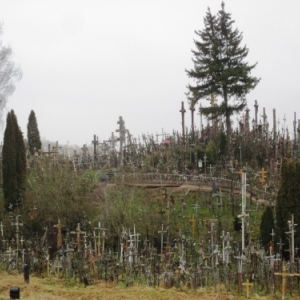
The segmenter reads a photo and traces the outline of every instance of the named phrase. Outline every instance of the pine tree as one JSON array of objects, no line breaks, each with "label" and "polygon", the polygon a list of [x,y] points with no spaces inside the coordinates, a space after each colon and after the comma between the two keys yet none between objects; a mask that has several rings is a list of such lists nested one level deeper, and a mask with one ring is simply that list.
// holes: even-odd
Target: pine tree
[{"label": "pine tree", "polygon": [[[285,245],[285,248],[288,248],[289,243],[287,239],[287,235],[286,232],[289,231],[288,222],[291,218],[292,214],[294,215],[294,220],[299,220],[300,216],[299,204],[300,198],[299,178],[300,174],[300,163],[295,161],[292,159],[284,159],[282,163],[281,172],[281,184],[278,193],[276,201],[276,226],[278,238],[282,240]],[[295,245],[300,245],[300,233],[297,229],[294,236],[295,240]]]},{"label": "pine tree", "polygon": [[[246,107],[246,94],[256,87],[260,79],[251,76],[250,74],[257,64],[249,65],[245,60],[249,51],[245,46],[241,46],[243,36],[238,30],[233,28],[234,21],[231,18],[231,14],[225,12],[224,7],[224,3],[222,3],[222,7],[217,16],[213,16],[208,8],[204,22],[204,31],[195,31],[199,38],[200,36],[200,41],[195,41],[196,50],[192,52],[194,56],[193,62],[195,67],[192,70],[186,71],[189,77],[195,80],[197,84],[188,86],[188,99],[193,104],[204,98],[213,95],[214,97],[221,96],[223,100],[219,105],[216,104],[211,107],[202,107],[201,112],[210,118],[217,118],[220,116],[225,116],[226,122],[227,135],[230,136],[231,130],[231,123],[230,118],[232,114],[240,112]],[[230,100],[234,100],[234,103],[230,104]]]},{"label": "pine tree", "polygon": [[36,113],[32,110],[31,110],[28,121],[27,128],[27,135],[29,150],[30,154],[32,155],[37,151],[41,149],[41,143],[39,131],[37,122],[35,114]]},{"label": "pine tree", "polygon": [[4,134],[4,139],[2,156],[3,188],[5,208],[9,210],[16,208],[19,203],[21,202],[24,197],[25,193],[26,171],[26,159],[25,146],[24,142],[23,135],[18,125],[17,119],[12,109],[7,116],[6,128]]},{"label": "pine tree", "polygon": [[273,228],[274,231],[274,218],[272,208],[269,206],[267,206],[263,214],[261,219],[260,230],[260,237],[262,245],[267,249],[268,243],[272,240],[271,233]]}]

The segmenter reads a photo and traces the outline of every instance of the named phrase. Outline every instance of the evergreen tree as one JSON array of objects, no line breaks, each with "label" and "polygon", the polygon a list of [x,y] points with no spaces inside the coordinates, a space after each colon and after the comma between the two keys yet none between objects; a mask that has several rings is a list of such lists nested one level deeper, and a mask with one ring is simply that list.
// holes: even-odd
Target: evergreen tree
[{"label": "evergreen tree", "polygon": [[26,149],[24,141],[23,133],[18,125],[16,116],[13,113],[14,120],[16,139],[16,166],[17,172],[18,194],[18,199],[20,200],[24,199],[26,187],[27,164],[26,155]]},{"label": "evergreen tree", "polygon": [[14,126],[11,112],[9,112],[7,116],[6,124],[6,128],[4,134],[4,140],[2,154],[2,164],[3,184],[3,188],[5,208],[8,210],[11,203],[14,204],[17,198],[17,178],[16,159],[15,161],[16,154],[15,139]]},{"label": "evergreen tree", "polygon": [[262,245],[264,246],[267,251],[268,248],[268,243],[272,240],[271,233],[273,228],[274,231],[274,218],[272,208],[269,206],[267,206],[263,214],[261,219],[260,230],[260,237]]},{"label": "evergreen tree", "polygon": [[36,119],[35,112],[32,110],[31,110],[28,121],[27,128],[27,135],[29,150],[30,154],[32,155],[37,151],[41,149],[41,143],[40,136],[38,128],[37,120]]},{"label": "evergreen tree", "polygon": [[25,146],[22,133],[18,125],[17,119],[12,109],[7,116],[7,121],[6,128],[4,134],[4,139],[2,156],[3,188],[5,208],[8,210],[13,209],[21,202],[24,197],[25,192],[26,172],[26,159]]},{"label": "evergreen tree", "polygon": [[[294,215],[294,220],[299,220],[300,216],[299,205],[300,188],[299,187],[300,163],[295,161],[292,159],[284,159],[282,163],[281,172],[281,182],[276,201],[276,222],[277,234],[280,239],[284,242],[286,248],[288,248],[289,243],[287,239],[287,235],[286,232],[289,231],[288,222],[291,218],[292,214]],[[294,238],[295,238],[295,245],[300,245],[300,232],[296,230]]]},{"label": "evergreen tree", "polygon": [[[251,71],[255,68],[256,64],[250,66],[245,60],[249,51],[245,46],[241,46],[243,36],[238,30],[233,28],[233,21],[230,14],[224,11],[224,3],[222,3],[222,7],[217,16],[213,16],[208,8],[204,22],[204,30],[195,32],[201,40],[195,42],[196,50],[192,52],[194,56],[193,60],[194,66],[193,70],[186,71],[189,77],[196,81],[196,85],[188,85],[188,99],[193,104],[212,95],[217,96],[221,96],[223,100],[219,105],[216,104],[211,107],[202,107],[201,112],[205,115],[211,118],[217,118],[220,116],[225,116],[226,122],[227,135],[230,136],[231,130],[231,123],[230,118],[232,114],[240,112],[246,107],[246,94],[250,92],[258,84],[259,79],[250,75]],[[234,103],[230,104],[230,100],[234,100]]]}]

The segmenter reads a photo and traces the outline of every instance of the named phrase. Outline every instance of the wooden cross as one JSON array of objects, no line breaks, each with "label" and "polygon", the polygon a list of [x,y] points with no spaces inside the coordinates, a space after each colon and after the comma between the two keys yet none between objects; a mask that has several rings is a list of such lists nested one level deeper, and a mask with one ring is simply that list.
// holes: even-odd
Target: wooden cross
[{"label": "wooden cross", "polygon": [[180,111],[182,115],[182,139],[184,145],[185,143],[185,124],[184,115],[186,111],[184,107],[184,102],[182,101],[181,105],[181,109]]},{"label": "wooden cross", "polygon": [[267,171],[262,168],[261,171],[258,172],[261,176],[259,180],[262,185],[266,184],[265,183],[265,179]]},{"label": "wooden cross", "polygon": [[247,283],[242,283],[243,286],[246,286],[246,290],[247,298],[249,298],[250,291],[250,287],[254,285],[248,281],[250,280],[248,278],[246,282]]},{"label": "wooden cross", "polygon": [[53,227],[57,228],[58,231],[57,236],[57,247],[59,250],[62,246],[62,235],[61,231],[62,227],[61,221],[62,220],[58,219],[58,224],[54,225]]},{"label": "wooden cross", "polygon": [[161,254],[161,261],[163,258],[163,234],[168,232],[166,231],[168,230],[164,230],[164,227],[162,223],[162,227],[161,231],[158,231],[158,233],[161,233],[161,251],[160,256]]},{"label": "wooden cross", "polygon": [[300,277],[300,273],[286,273],[286,267],[284,263],[282,266],[282,271],[281,273],[277,272],[274,273],[274,275],[278,276],[282,276],[282,300],[286,299],[285,298],[286,281],[286,277],[293,277],[295,276]]},{"label": "wooden cross", "polygon": [[73,234],[76,233],[76,238],[77,248],[77,252],[81,252],[81,239],[80,234],[82,234],[83,233],[80,228],[80,223],[78,223],[75,231],[69,232]]}]

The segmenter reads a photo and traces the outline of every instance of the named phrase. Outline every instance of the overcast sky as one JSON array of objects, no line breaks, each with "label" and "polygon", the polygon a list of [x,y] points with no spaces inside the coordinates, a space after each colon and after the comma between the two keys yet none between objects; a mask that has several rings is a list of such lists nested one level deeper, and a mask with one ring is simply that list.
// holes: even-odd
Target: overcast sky
[{"label": "overcast sky", "polygon": [[[9,98],[4,117],[4,127],[1,133],[2,140],[7,111],[14,109],[20,126],[26,138],[28,118],[31,110],[35,111],[41,138],[65,144],[69,142],[76,145],[90,144],[94,134],[98,135],[100,141],[107,140],[118,127],[117,121],[122,115],[126,128],[136,137],[143,133],[154,134],[164,132],[181,131],[181,102],[185,101],[186,115],[186,126],[190,127],[190,114],[186,97],[186,87],[189,82],[185,69],[193,68],[191,51],[194,47],[195,30],[204,29],[203,19],[209,6],[214,14],[221,8],[221,0],[108,0],[86,1],[42,0],[34,1],[0,0],[0,19],[3,23],[3,34],[1,38],[4,45],[10,45],[14,53],[13,60],[23,70],[23,77],[16,85],[16,92]],[[285,114],[287,121],[286,125],[292,132],[294,111],[300,119],[299,103],[300,37],[299,21],[300,1],[276,0],[226,0],[225,10],[231,13],[237,27],[243,34],[243,42],[250,50],[247,60],[250,64],[259,63],[252,74],[262,79],[259,85],[246,97],[253,118],[254,112],[254,99],[258,101],[260,115],[264,106],[268,115],[268,121],[272,123],[272,109],[276,107],[277,115],[282,127]],[[199,128],[199,116],[196,114],[196,123]]]}]

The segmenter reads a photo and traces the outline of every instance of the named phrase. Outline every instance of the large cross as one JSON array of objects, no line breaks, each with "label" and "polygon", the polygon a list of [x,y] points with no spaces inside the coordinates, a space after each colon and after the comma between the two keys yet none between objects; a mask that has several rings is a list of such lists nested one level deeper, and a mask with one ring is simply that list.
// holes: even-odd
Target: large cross
[{"label": "large cross", "polygon": [[182,115],[182,136],[183,144],[185,144],[185,128],[184,115],[186,111],[184,107],[184,102],[182,101],[181,105],[181,109],[180,111]]},{"label": "large cross", "polygon": [[300,277],[300,273],[287,273],[286,270],[286,266],[284,263],[282,266],[282,271],[281,273],[277,272],[274,273],[274,275],[278,276],[282,276],[282,300],[286,299],[285,298],[286,282],[286,278],[289,277]]},{"label": "large cross", "polygon": [[62,246],[62,232],[61,234],[62,226],[61,221],[62,220],[58,219],[58,224],[54,225],[53,227],[57,228],[58,231],[57,236],[57,249],[60,249]]},{"label": "large cross", "polygon": [[163,234],[168,232],[166,231],[168,230],[164,230],[164,227],[162,223],[162,229],[159,231],[157,232],[161,234],[161,251],[160,256],[161,254],[161,261],[163,257]]}]

